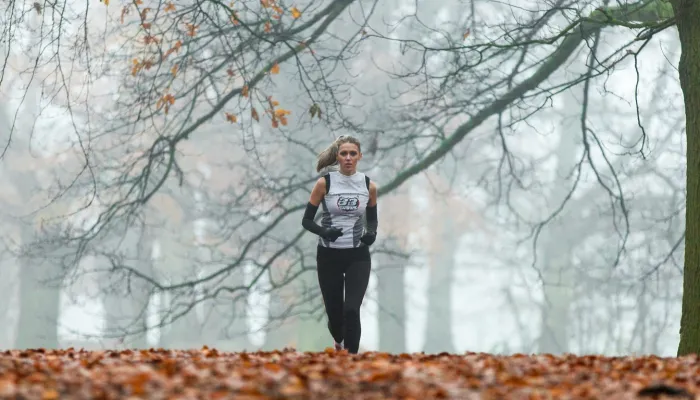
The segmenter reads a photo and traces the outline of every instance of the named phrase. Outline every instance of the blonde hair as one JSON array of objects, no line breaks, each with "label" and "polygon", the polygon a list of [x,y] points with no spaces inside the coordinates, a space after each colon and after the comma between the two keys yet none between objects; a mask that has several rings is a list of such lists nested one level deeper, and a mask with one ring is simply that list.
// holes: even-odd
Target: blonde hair
[{"label": "blonde hair", "polygon": [[357,138],[347,135],[341,135],[327,148],[318,154],[316,169],[318,173],[325,168],[332,166],[337,164],[337,157],[339,148],[342,144],[349,143],[355,144],[360,152],[361,154],[361,147],[360,142]]}]

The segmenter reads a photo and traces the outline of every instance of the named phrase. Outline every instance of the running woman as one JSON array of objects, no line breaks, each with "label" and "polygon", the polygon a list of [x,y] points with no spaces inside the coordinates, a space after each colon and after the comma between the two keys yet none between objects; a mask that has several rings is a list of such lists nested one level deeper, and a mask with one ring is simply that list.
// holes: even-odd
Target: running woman
[{"label": "running woman", "polygon": [[[338,166],[337,171],[332,171],[319,178],[312,190],[301,225],[307,230],[319,236],[317,250],[317,268],[318,278],[328,320],[328,328],[334,340],[336,350],[347,349],[349,353],[356,354],[359,350],[361,332],[360,309],[369,281],[371,266],[369,246],[375,242],[378,224],[377,215],[377,185],[364,174],[357,171],[357,164],[362,158],[360,141],[350,136],[340,136],[325,150],[318,155],[317,172],[329,167]],[[322,217],[320,227],[314,220],[320,203],[322,207]]]}]

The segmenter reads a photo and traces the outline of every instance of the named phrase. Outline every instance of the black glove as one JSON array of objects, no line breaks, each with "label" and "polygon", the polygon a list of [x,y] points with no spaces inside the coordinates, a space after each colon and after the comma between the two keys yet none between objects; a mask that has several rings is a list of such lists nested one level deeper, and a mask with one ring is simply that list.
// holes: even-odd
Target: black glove
[{"label": "black glove", "polygon": [[366,232],[360,239],[361,242],[368,246],[370,246],[375,242],[376,238],[376,233],[374,232]]},{"label": "black glove", "polygon": [[343,235],[341,228],[332,227],[328,228],[322,227],[313,220],[319,206],[315,206],[309,202],[307,205],[306,210],[304,216],[302,220],[302,226],[307,230],[327,240],[333,242],[339,237]]},{"label": "black glove", "polygon": [[330,228],[321,228],[323,229],[319,236],[332,242],[336,241],[338,237],[343,236],[343,233],[341,229],[336,227],[332,227]]}]

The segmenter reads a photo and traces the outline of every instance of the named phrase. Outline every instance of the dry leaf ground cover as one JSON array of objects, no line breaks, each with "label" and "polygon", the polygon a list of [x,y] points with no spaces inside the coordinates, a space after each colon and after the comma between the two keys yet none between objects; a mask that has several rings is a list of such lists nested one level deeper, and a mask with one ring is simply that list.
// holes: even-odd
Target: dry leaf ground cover
[{"label": "dry leaf ground cover", "polygon": [[332,351],[309,353],[288,350],[275,352],[223,353],[206,347],[200,350],[182,351],[175,350],[107,351],[50,350],[8,351],[0,354],[0,398],[7,399],[225,399],[441,399],[606,399],[695,398],[691,393],[699,393],[700,373],[698,358],[621,357],[525,355],[497,356],[479,353],[430,355],[418,354],[391,355],[386,353],[368,352],[355,355]]}]

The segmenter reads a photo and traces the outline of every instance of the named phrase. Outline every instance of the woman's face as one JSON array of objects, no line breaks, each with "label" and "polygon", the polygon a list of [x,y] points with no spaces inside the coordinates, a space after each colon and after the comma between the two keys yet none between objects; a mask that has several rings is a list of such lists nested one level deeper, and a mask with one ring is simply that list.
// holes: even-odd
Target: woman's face
[{"label": "woman's face", "polygon": [[346,175],[351,175],[355,173],[357,168],[357,163],[362,157],[358,146],[352,143],[344,143],[339,146],[337,158],[338,163],[340,167],[340,172]]}]

